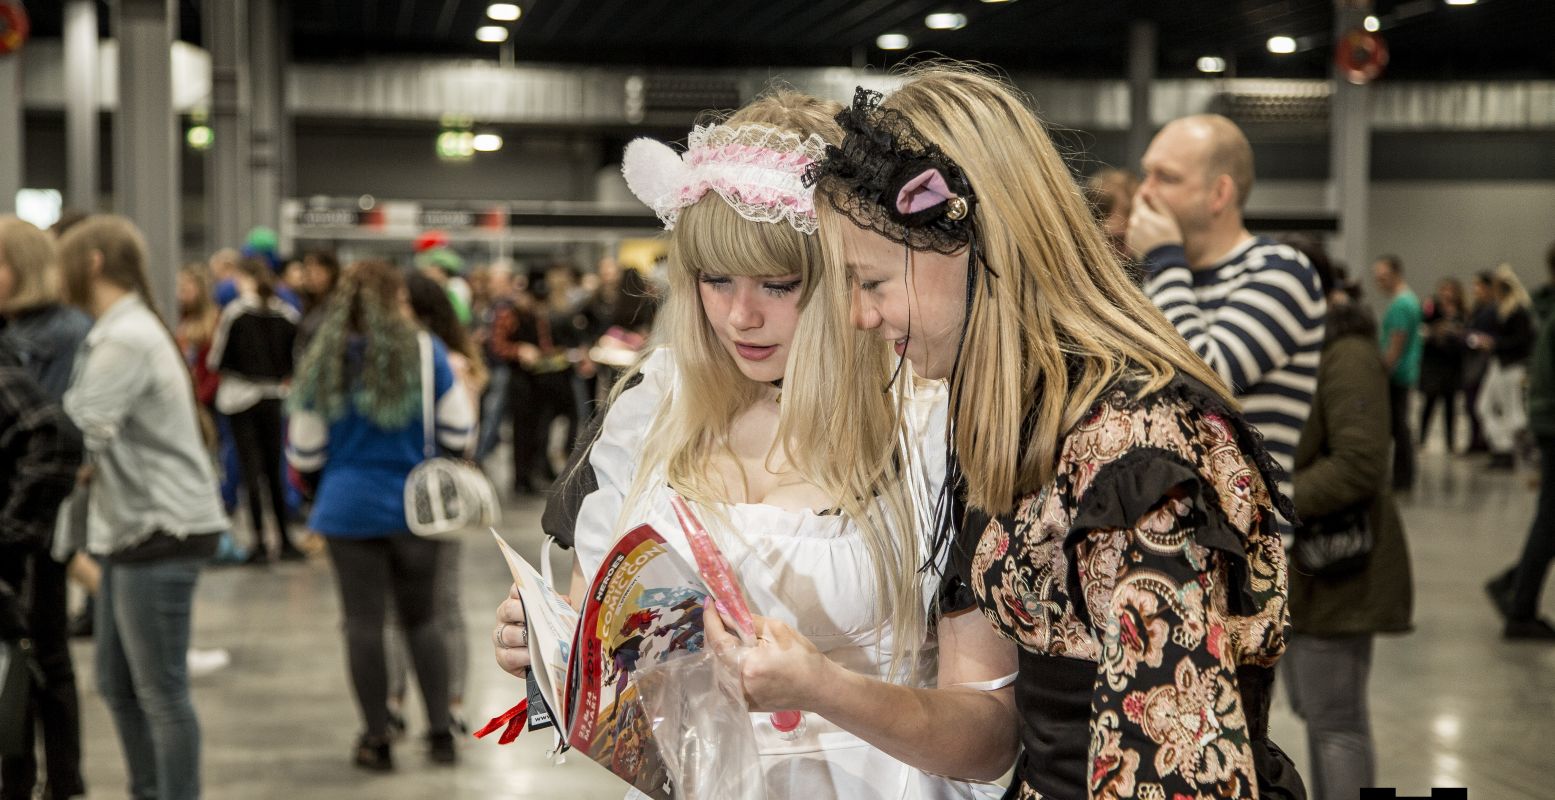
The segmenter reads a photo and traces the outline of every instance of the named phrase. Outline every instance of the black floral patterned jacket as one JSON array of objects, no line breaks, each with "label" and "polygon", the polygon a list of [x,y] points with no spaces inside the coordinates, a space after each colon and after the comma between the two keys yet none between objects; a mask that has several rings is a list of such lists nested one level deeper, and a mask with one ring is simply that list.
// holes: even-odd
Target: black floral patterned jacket
[{"label": "black floral patterned jacket", "polygon": [[1284,651],[1287,626],[1285,556],[1275,524],[1276,505],[1292,517],[1288,503],[1273,490],[1279,472],[1246,422],[1201,384],[1182,377],[1141,399],[1122,389],[1110,390],[1063,440],[1055,479],[972,535],[969,586],[984,614],[1021,647],[1021,673],[1016,685],[1026,749],[1011,796],[1029,800],[1128,798],[1171,800],[1257,797],[1259,743],[1265,735],[1269,670]]}]

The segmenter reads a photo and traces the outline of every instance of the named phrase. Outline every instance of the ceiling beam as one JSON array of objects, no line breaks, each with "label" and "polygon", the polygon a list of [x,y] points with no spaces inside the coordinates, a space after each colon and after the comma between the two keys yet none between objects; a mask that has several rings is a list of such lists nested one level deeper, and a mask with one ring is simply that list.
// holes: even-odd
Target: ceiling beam
[{"label": "ceiling beam", "polygon": [[414,31],[414,22],[415,0],[400,0],[399,11],[395,25],[395,33],[398,38],[405,39],[421,37],[413,37]]},{"label": "ceiling beam", "polygon": [[559,0],[559,2],[550,2],[546,3],[547,13],[545,24],[539,32],[539,37],[546,40],[552,39],[558,36],[566,23],[572,17],[572,13],[579,0]]},{"label": "ceiling beam", "polygon": [[440,40],[447,40],[452,34],[452,27],[459,4],[459,0],[443,0],[435,26],[436,37]]}]

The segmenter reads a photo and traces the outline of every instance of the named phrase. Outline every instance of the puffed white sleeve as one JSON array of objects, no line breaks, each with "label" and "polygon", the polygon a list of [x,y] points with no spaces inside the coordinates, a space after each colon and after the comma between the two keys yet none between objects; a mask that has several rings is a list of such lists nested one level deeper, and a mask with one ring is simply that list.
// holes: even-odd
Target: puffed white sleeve
[{"label": "puffed white sleeve", "polygon": [[607,551],[622,531],[617,529],[626,497],[636,476],[645,436],[664,403],[670,399],[677,377],[672,355],[663,347],[647,357],[640,370],[610,406],[596,416],[594,424],[573,453],[559,483],[548,500],[542,518],[542,530],[564,547],[574,547],[584,578],[590,580]]}]

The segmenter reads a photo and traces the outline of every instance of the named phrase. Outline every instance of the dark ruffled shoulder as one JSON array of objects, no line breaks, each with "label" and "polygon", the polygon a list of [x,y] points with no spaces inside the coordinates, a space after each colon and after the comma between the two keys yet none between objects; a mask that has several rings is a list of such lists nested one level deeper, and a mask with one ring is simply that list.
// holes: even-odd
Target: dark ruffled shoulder
[{"label": "dark ruffled shoulder", "polygon": [[[1233,591],[1228,594],[1229,612],[1244,616],[1257,610],[1248,553],[1248,538],[1257,535],[1277,535],[1274,514],[1261,514],[1254,530],[1240,530],[1226,514],[1215,476],[1205,473],[1209,466],[1192,463],[1185,455],[1163,447],[1141,445],[1100,467],[1083,496],[1077,498],[1076,513],[1063,546],[1072,565],[1077,563],[1075,550],[1091,531],[1129,529],[1169,499],[1187,504],[1183,525],[1193,528],[1194,540],[1203,547],[1221,553]],[[1150,409],[1161,403],[1178,404],[1191,417],[1214,416],[1229,424],[1239,450],[1264,483],[1272,508],[1293,522],[1296,518],[1293,505],[1278,489],[1286,474],[1267,451],[1261,434],[1236,410],[1202,382],[1180,374],[1161,389],[1139,396],[1125,383],[1106,393],[1102,401],[1121,409]],[[1071,569],[1068,578],[1071,597],[1080,598],[1078,570]],[[1076,612],[1089,624],[1088,616],[1082,602]]]},{"label": "dark ruffled shoulder", "polygon": [[[1077,548],[1093,531],[1130,529],[1169,500],[1186,504],[1181,524],[1192,529],[1194,542],[1219,554],[1227,566],[1230,585],[1236,589],[1228,595],[1231,613],[1244,616],[1255,613],[1258,604],[1252,587],[1246,535],[1236,529],[1219,504],[1213,482],[1179,454],[1162,448],[1144,447],[1132,450],[1101,468],[1080,501],[1063,545],[1071,567],[1067,579],[1070,598],[1085,598],[1079,579]],[[1083,602],[1076,605],[1076,613],[1088,626],[1091,621]],[[1272,520],[1265,515],[1259,525],[1264,532],[1273,532]]]}]

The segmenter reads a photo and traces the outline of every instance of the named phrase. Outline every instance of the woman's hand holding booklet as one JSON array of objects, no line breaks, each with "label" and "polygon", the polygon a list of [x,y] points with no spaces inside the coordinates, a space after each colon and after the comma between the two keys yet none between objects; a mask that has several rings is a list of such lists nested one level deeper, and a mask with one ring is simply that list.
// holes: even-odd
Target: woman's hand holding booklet
[{"label": "woman's hand holding booklet", "polygon": [[[578,612],[527,562],[497,537],[514,578],[516,601],[510,598],[499,610],[499,626],[494,632],[502,668],[520,675],[527,663],[531,692],[526,701],[493,721],[482,734],[507,726],[503,739],[509,741],[528,725],[531,730],[553,721],[559,730],[560,749],[575,748],[648,795],[660,798],[761,798],[762,774],[748,711],[738,676],[706,650],[704,608],[715,600],[735,604],[751,619],[734,576],[710,540],[692,546],[699,563],[714,557],[722,570],[710,576],[695,569],[650,526],[640,525],[621,537],[603,559]],[[527,656],[501,652],[516,649],[521,636],[527,640]]]}]

